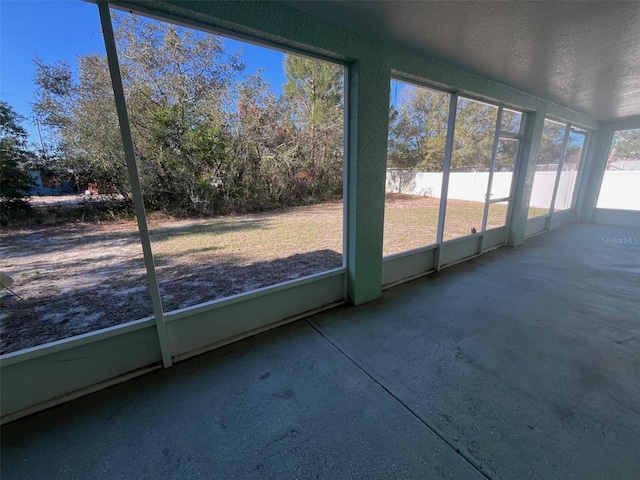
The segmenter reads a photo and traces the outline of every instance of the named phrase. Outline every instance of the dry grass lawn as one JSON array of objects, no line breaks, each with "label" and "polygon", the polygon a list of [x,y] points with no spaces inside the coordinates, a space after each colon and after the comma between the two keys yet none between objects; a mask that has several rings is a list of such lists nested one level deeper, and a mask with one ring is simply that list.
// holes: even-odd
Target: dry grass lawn
[{"label": "dry grass lawn", "polygon": [[[151,316],[152,312],[136,221],[114,221],[103,223],[79,223],[33,228],[4,229],[0,234],[1,270],[15,278],[13,289],[24,301],[10,295],[4,289],[0,315],[1,354]],[[292,208],[264,213],[189,220],[149,220],[152,246],[163,307],[166,312],[341,267],[343,228],[342,202],[330,202],[317,205]],[[385,211],[384,255],[435,243],[439,199],[389,194]],[[474,202],[450,201],[445,239],[468,234],[472,225],[480,230],[483,205]],[[491,211],[490,225],[503,223],[504,210]]]}]

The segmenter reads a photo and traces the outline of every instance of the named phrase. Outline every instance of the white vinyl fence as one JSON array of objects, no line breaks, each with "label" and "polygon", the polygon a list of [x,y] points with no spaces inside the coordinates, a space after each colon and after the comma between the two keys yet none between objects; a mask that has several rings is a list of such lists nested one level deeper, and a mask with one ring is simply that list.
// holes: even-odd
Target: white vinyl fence
[{"label": "white vinyl fence", "polygon": [[[615,208],[640,210],[640,171],[607,171],[603,180],[598,204],[598,208]],[[399,193],[440,198],[442,185],[442,172],[425,172],[396,169],[388,169],[386,176],[386,191],[390,193]],[[484,172],[450,172],[448,198],[484,202],[489,172]],[[556,177],[556,171],[537,171],[535,176],[530,205],[537,208],[549,208]],[[577,171],[563,171],[560,179],[556,201],[556,209],[570,208]],[[493,198],[508,197],[513,174],[513,172],[495,172],[493,179]]]},{"label": "white vinyl fence", "polygon": [[632,210],[640,210],[640,171],[605,171],[601,186],[597,204],[597,208],[602,208]]}]

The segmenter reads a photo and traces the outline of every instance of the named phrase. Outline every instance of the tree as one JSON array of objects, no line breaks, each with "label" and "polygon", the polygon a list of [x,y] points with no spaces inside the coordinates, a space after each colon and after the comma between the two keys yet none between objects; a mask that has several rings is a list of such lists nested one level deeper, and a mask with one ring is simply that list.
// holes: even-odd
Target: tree
[{"label": "tree", "polygon": [[224,113],[233,98],[232,85],[244,67],[237,54],[226,55],[221,38],[163,22],[146,21],[134,16],[126,16],[117,23],[115,31],[122,65],[124,86],[127,93],[132,127],[141,164],[141,174],[145,181],[147,201],[158,207],[169,205],[197,211],[216,208],[220,201],[219,191],[214,182],[225,175],[227,136]]},{"label": "tree", "polygon": [[232,160],[229,166],[227,184],[233,190],[237,205],[245,209],[249,208],[260,209],[299,203],[299,196],[292,179],[299,161],[297,144],[292,133],[295,129],[287,109],[286,101],[271,91],[269,84],[263,80],[259,72],[247,79],[240,85],[237,108],[234,114],[230,116],[232,132],[229,154]]},{"label": "tree", "polygon": [[501,138],[498,143],[498,147],[496,152],[495,171],[513,171],[515,167],[516,157],[518,150],[519,143],[518,141],[505,138]]},{"label": "tree", "polygon": [[441,171],[444,158],[448,117],[449,95],[429,89],[414,87],[406,87],[401,91],[398,108],[392,107],[390,113],[390,122],[388,148],[388,158],[389,166],[400,168],[413,168],[425,171]]},{"label": "tree", "polygon": [[129,186],[121,138],[106,58],[97,54],[92,54],[78,58],[78,71],[77,78],[69,65],[63,62],[52,65],[45,64],[39,59],[35,59],[37,88],[34,110],[37,119],[44,125],[52,129],[58,141],[50,150],[50,157],[58,159],[59,168],[72,172],[77,182],[82,185],[96,183],[101,191],[112,189],[128,198]]},{"label": "tree", "polygon": [[30,189],[35,185],[30,173],[23,167],[29,156],[26,148],[26,131],[19,123],[22,119],[8,103],[0,100],[0,197],[6,206],[22,206],[26,204]]},{"label": "tree", "polygon": [[543,131],[538,156],[537,164],[539,169],[556,169],[562,154],[562,148],[566,127],[565,125],[555,122],[546,119],[543,126]]},{"label": "tree", "polygon": [[[163,22],[147,20],[131,15],[114,18],[122,76],[143,191],[148,207],[193,210],[211,207],[218,195],[215,184],[224,160],[225,146],[224,103],[230,100],[229,92],[232,79],[242,70],[238,55],[226,55],[220,38]],[[65,63],[47,65],[36,59],[36,83],[38,88],[34,110],[43,123],[56,131],[60,139],[57,150],[83,183],[93,182],[129,197],[130,190],[107,61],[104,55],[92,54],[79,57],[77,77]]]},{"label": "tree", "polygon": [[488,171],[490,164],[494,139],[498,107],[462,97],[458,99],[454,138],[454,142],[451,160],[451,169],[465,171]]},{"label": "tree", "polygon": [[[391,109],[388,149],[388,162],[391,167],[417,169],[425,171],[441,171],[443,167],[448,124],[450,99],[448,94],[421,87],[404,87],[400,94],[398,106]],[[451,170],[488,170],[492,152],[498,107],[461,97],[458,99],[451,163]]]},{"label": "tree", "polygon": [[614,158],[621,159],[640,160],[640,129],[631,129],[629,130],[622,130],[616,131],[613,137],[611,148],[616,150]]},{"label": "tree", "polygon": [[[245,77],[239,53],[226,53],[221,38],[190,29],[128,15],[114,19],[120,65],[141,184],[147,207],[184,213],[220,213],[231,209],[251,210],[318,201],[341,191],[343,154],[343,68],[322,62],[290,56],[285,56],[284,65],[287,80],[283,95],[277,95],[259,74]],[[84,183],[96,182],[101,190],[106,186],[129,198],[129,186],[107,62],[102,54],[79,56],[77,73],[64,63],[47,65],[36,59],[38,89],[34,110],[40,121],[54,131],[59,139],[56,152]]]},{"label": "tree", "polygon": [[284,86],[284,94],[290,109],[295,130],[291,133],[297,136],[296,142],[300,151],[296,175],[307,184],[312,195],[320,192],[337,193],[341,191],[344,152],[343,133],[344,95],[343,68],[329,63],[286,54],[284,62],[284,70],[287,82]]}]

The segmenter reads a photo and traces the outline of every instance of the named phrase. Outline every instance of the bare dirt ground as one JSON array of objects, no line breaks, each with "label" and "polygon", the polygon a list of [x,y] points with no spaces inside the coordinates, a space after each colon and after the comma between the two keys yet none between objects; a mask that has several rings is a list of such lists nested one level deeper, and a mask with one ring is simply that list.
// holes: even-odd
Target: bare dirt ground
[{"label": "bare dirt ground", "polygon": [[[111,221],[100,223],[75,223],[37,228],[3,230],[0,234],[0,270],[10,275],[15,283],[10,287],[20,298],[3,289],[0,293],[0,353],[7,353],[127,322],[153,316],[141,245],[135,221]],[[286,243],[286,225],[298,221],[310,224],[317,220],[321,228],[329,222],[341,227],[341,203],[324,206],[301,207],[278,212],[211,219],[151,221],[152,241],[160,291],[165,312],[279,283],[342,266],[341,247],[319,237],[317,244],[305,245],[297,239]],[[269,248],[259,248],[260,238],[264,238]],[[228,243],[226,250],[215,245],[220,242]],[[337,240],[341,237],[341,231],[332,233]]]},{"label": "bare dirt ground", "polygon": [[[141,245],[135,221],[110,221],[99,223],[79,222],[53,226],[5,229],[0,232],[0,270],[10,275],[16,281],[11,287],[22,299],[12,295],[4,288],[0,293],[0,353],[7,353],[147,317],[153,316]],[[340,267],[342,263],[342,201],[256,214],[185,220],[150,220],[151,239],[163,310],[167,312]],[[385,254],[425,244],[424,228],[415,224],[414,208],[423,219],[425,211],[437,216],[438,199],[390,193],[387,197],[385,228],[395,231],[393,236],[385,231]],[[82,196],[73,198],[55,197],[35,199],[35,205],[49,206],[97,200]]]}]

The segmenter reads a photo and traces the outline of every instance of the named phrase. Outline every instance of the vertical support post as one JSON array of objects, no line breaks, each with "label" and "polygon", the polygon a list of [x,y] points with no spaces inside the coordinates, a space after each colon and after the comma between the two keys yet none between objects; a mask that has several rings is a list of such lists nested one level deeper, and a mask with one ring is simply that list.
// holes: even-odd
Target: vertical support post
[{"label": "vertical support post", "polygon": [[555,207],[555,203],[560,182],[561,176],[563,169],[564,160],[566,156],[566,152],[571,128],[571,124],[566,124],[565,129],[565,133],[563,139],[561,154],[559,159],[551,202],[550,210],[549,215],[547,219],[546,226],[546,230],[549,230],[551,227],[551,222],[553,214]]},{"label": "vertical support post", "polygon": [[455,125],[457,112],[458,94],[454,93],[450,98],[446,141],[445,142],[445,151],[443,165],[443,173],[440,200],[438,217],[437,234],[436,240],[438,245],[435,255],[434,268],[438,271],[441,269],[440,254],[442,247],[446,214],[446,206],[448,194],[448,190],[453,143],[455,131]]},{"label": "vertical support post", "polygon": [[390,69],[385,65],[380,65],[380,57],[373,52],[349,66],[347,101],[348,124],[347,193],[347,301],[356,305],[375,299],[381,295],[386,166],[389,115]]},{"label": "vertical support post", "polygon": [[513,194],[510,210],[506,245],[513,247],[520,245],[523,241],[527,222],[529,205],[535,174],[537,159],[542,137],[545,117],[544,112],[531,112],[527,114],[523,137],[521,141],[521,151],[515,171],[513,181]]},{"label": "vertical support post", "polygon": [[499,107],[497,117],[491,156],[489,169],[489,173],[486,193],[485,196],[485,201],[481,231],[481,237],[478,254],[481,254],[484,250],[484,246],[485,232],[487,223],[490,204],[492,187],[497,153],[499,146],[500,134],[503,112],[503,107]]},{"label": "vertical support post", "polygon": [[125,96],[120,71],[116,46],[110,14],[108,1],[97,1],[110,72],[121,133],[135,210],[142,246],[147,275],[148,284],[150,293],[163,364],[165,368],[170,367],[172,363],[168,339],[157,278],[153,258],[143,198],[136,161],[133,141],[129,122]]}]

